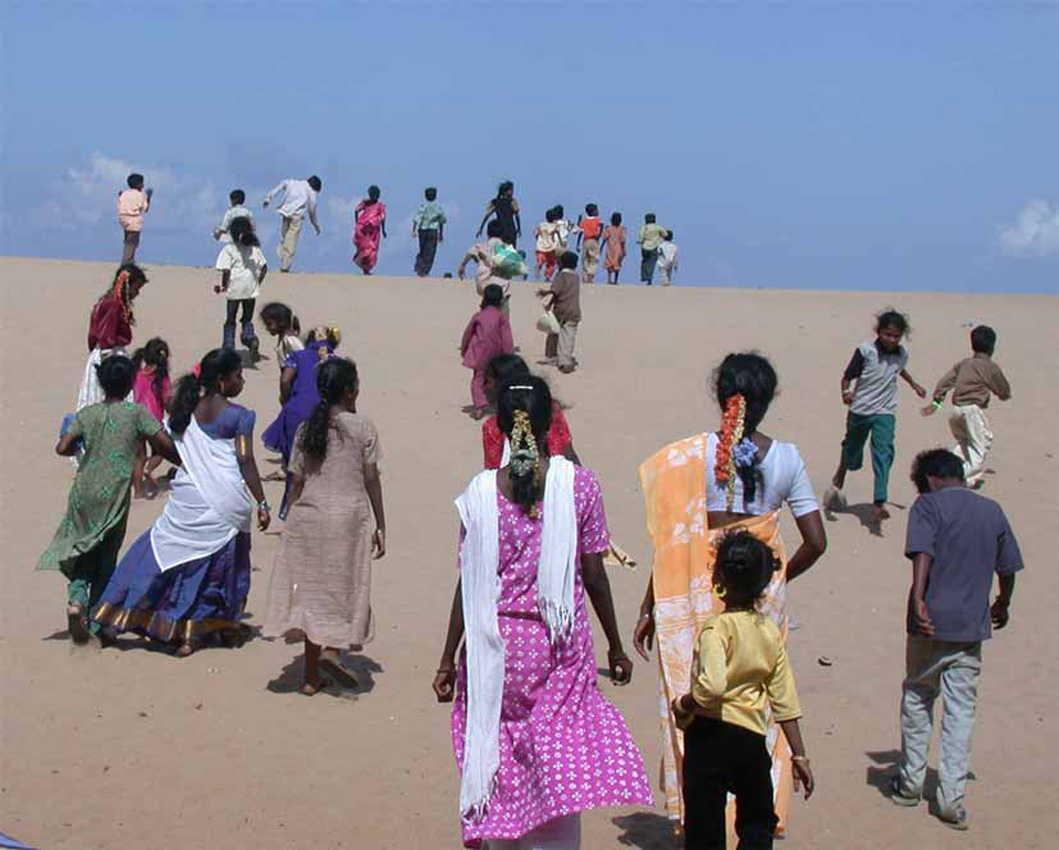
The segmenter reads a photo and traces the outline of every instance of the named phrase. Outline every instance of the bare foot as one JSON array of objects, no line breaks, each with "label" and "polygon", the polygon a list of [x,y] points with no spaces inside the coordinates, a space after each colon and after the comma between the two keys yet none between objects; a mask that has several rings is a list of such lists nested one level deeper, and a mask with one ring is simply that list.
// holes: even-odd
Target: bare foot
[{"label": "bare foot", "polygon": [[190,642],[185,642],[175,651],[174,655],[179,658],[186,658],[192,655],[196,651],[196,647]]},{"label": "bare foot", "polygon": [[67,610],[68,629],[72,642],[79,645],[83,645],[90,640],[91,635],[88,625],[88,621],[83,606],[79,603],[69,603]]},{"label": "bare foot", "polygon": [[471,412],[470,415],[472,419],[476,420],[480,420],[484,417],[485,413],[484,408],[475,407]]},{"label": "bare foot", "polygon": [[327,688],[332,684],[328,679],[320,678],[315,685],[307,681],[303,685],[299,690],[299,693],[306,696],[314,696],[320,691]]}]

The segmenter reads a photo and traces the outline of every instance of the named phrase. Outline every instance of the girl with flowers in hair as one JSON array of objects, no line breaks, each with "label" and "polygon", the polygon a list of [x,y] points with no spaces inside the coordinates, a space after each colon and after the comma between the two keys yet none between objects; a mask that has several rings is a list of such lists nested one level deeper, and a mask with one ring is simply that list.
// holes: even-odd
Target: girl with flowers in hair
[{"label": "girl with flowers in hair", "polygon": [[[683,820],[682,780],[684,737],[672,713],[671,702],[689,690],[694,642],[706,619],[724,608],[712,581],[718,544],[727,532],[747,531],[772,549],[782,565],[761,595],[756,610],[774,622],[785,639],[787,630],[786,583],[808,570],[826,550],[826,537],[815,493],[796,445],[776,441],[758,430],[776,393],[777,375],[768,360],[756,353],[728,354],[715,373],[716,396],[722,412],[721,429],[681,440],[660,450],[641,465],[640,478],[645,497],[648,529],[654,546],[654,563],[634,636],[635,647],[645,659],[657,637],[661,670],[663,749],[663,783],[669,817],[678,823]],[[774,793],[781,834],[791,787],[790,750],[770,718],[767,739],[778,781]],[[785,502],[793,513],[802,541],[788,561],[779,532],[779,511]]]},{"label": "girl with flowers in hair", "polygon": [[600,694],[586,598],[592,603],[609,644],[608,663],[611,680],[620,686],[631,680],[632,664],[623,648],[602,556],[610,547],[601,492],[594,474],[561,456],[549,456],[547,446],[553,408],[548,384],[532,375],[510,377],[499,393],[499,426],[510,442],[510,460],[499,469],[480,472],[455,502],[461,519],[458,580],[447,635],[433,687],[439,702],[455,701],[451,721],[454,749],[461,772],[460,809],[465,847],[580,847],[580,812],[597,807],[650,803],[651,797],[642,758],[619,711]]},{"label": "girl with flowers in hair", "polygon": [[135,264],[126,264],[118,269],[110,286],[93,307],[90,318],[87,338],[89,355],[79,393],[76,410],[104,401],[105,394],[97,376],[97,368],[102,361],[113,354],[126,354],[126,349],[132,341],[132,328],[135,322],[132,305],[147,280],[145,273]]}]

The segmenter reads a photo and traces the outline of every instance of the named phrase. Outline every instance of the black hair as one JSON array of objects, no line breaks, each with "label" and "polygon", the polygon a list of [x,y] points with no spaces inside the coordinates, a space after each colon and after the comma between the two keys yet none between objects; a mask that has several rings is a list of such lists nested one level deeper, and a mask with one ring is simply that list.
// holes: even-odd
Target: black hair
[{"label": "black hair", "polygon": [[245,203],[246,196],[244,191],[240,189],[235,189],[229,194],[230,202],[234,205],[240,205]]},{"label": "black hair", "polygon": [[493,357],[486,366],[486,374],[493,380],[500,383],[506,383],[511,377],[530,375],[530,369],[523,358],[514,354],[501,354]]},{"label": "black hair", "polygon": [[[729,399],[737,395],[742,395],[745,402],[744,437],[749,439],[763,420],[776,393],[778,382],[777,374],[769,361],[761,355],[753,352],[728,354],[714,373],[714,384],[716,397],[722,412],[726,409]],[[758,464],[760,457],[755,455],[755,462],[747,466],[736,466],[743,488],[745,505],[754,501],[761,474]]]},{"label": "black hair", "polygon": [[169,410],[169,429],[175,434],[182,435],[190,423],[192,415],[202,397],[214,395],[220,391],[220,384],[223,379],[242,368],[242,359],[235,349],[222,348],[212,350],[203,357],[200,364],[198,377],[193,374],[184,375],[177,384]]},{"label": "black hair", "polygon": [[321,400],[314,409],[307,422],[301,438],[301,449],[309,459],[320,463],[326,458],[328,435],[332,425],[330,412],[332,407],[340,403],[347,393],[356,388],[358,381],[358,372],[355,364],[349,359],[335,357],[321,363],[317,370],[317,387]]},{"label": "black hair", "polygon": [[672,241],[674,234],[672,230],[667,230],[666,232],[665,239],[668,241]]},{"label": "black hair", "polygon": [[[553,405],[551,393],[547,383],[537,376],[529,375],[515,375],[504,382],[498,397],[498,424],[501,431],[510,438],[514,427],[516,412],[523,411],[528,415],[531,429],[538,453],[547,456],[547,435],[551,425]],[[512,466],[509,470],[513,501],[529,514],[543,497],[544,482],[534,468],[519,475]],[[512,453],[520,448],[512,444]]]},{"label": "black hair", "polygon": [[586,211],[587,215],[592,216],[598,216],[598,207],[595,203],[590,203],[586,205]]},{"label": "black hair", "polygon": [[95,367],[97,377],[108,400],[121,400],[126,398],[132,389],[136,372],[136,368],[132,361],[125,355],[115,354],[105,359]]},{"label": "black hair", "polygon": [[296,334],[300,334],[300,322],[289,306],[280,302],[270,302],[263,307],[259,314],[263,322],[276,324],[283,331],[292,331]]},{"label": "black hair", "polygon": [[980,325],[971,330],[971,344],[973,352],[992,355],[995,349],[997,337],[995,330],[988,326]]},{"label": "black hair", "polygon": [[555,207],[553,207],[546,211],[545,219],[548,223],[552,223],[559,217]]},{"label": "black hair", "polygon": [[381,196],[381,192],[380,188],[376,185],[371,185],[368,189],[368,198],[373,202],[377,202]]},{"label": "black hair", "polygon": [[260,243],[257,237],[250,219],[244,216],[240,216],[232,220],[229,225],[229,233],[234,243],[248,248],[259,247]]},{"label": "black hair", "polygon": [[169,345],[159,337],[155,337],[148,340],[146,345],[136,350],[133,355],[132,360],[138,372],[145,364],[153,368],[153,385],[158,397],[162,398],[164,383],[169,374],[168,362],[171,351]]},{"label": "black hair", "polygon": [[318,176],[314,175],[309,177],[307,181],[310,186],[314,191],[319,192],[322,190],[322,181]]},{"label": "black hair", "polygon": [[875,329],[877,334],[885,329],[890,328],[899,330],[903,335],[907,336],[911,334],[911,329],[908,316],[892,308],[889,308],[877,315]]},{"label": "black hair", "polygon": [[102,294],[98,300],[102,300],[113,294],[114,288],[120,276],[127,271],[128,278],[121,294],[122,299],[128,304],[130,300],[128,296],[128,287],[135,284],[143,285],[148,281],[145,273],[139,266],[130,263],[121,266],[117,269],[110,285],[106,291]]},{"label": "black hair", "polygon": [[145,179],[143,175],[139,173],[131,173],[127,179],[127,184],[130,189],[142,189],[144,185]]},{"label": "black hair", "polygon": [[578,256],[574,251],[565,251],[561,256],[559,262],[560,268],[564,270],[573,270],[577,268]]},{"label": "black hair", "polygon": [[656,223],[656,215],[653,213],[646,213],[645,216],[645,223]]},{"label": "black hair", "polygon": [[480,310],[489,307],[501,308],[504,300],[504,292],[502,287],[497,284],[488,284],[483,291],[483,297],[480,306]]},{"label": "black hair", "polygon": [[488,223],[486,232],[488,238],[503,238],[504,234],[503,224],[495,218]]},{"label": "black hair", "polygon": [[622,214],[619,212],[614,212],[611,217],[611,224],[614,226],[620,226],[622,222]]},{"label": "black hair", "polygon": [[919,453],[913,462],[911,477],[919,493],[924,494],[930,492],[928,476],[943,480],[950,480],[965,481],[963,462],[959,457],[947,449],[937,448]]},{"label": "black hair", "polygon": [[514,188],[513,182],[509,180],[499,183],[497,190],[497,196],[498,198],[502,196],[507,192],[513,192]]},{"label": "black hair", "polygon": [[746,530],[727,532],[718,545],[713,576],[724,586],[726,603],[752,604],[759,600],[782,564],[770,547]]},{"label": "black hair", "polygon": [[557,204],[554,208],[557,218],[557,219],[561,219],[564,217],[565,213],[563,205]]},{"label": "black hair", "polygon": [[424,193],[426,201],[434,201],[437,196],[437,189],[434,187],[427,187]]}]

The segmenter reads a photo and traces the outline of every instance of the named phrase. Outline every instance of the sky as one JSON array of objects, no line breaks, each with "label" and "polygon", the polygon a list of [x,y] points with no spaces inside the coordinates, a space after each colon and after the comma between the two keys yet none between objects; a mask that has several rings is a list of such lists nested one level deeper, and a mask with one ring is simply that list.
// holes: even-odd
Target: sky
[{"label": "sky", "polygon": [[213,265],[218,248],[211,236],[232,188],[245,188],[270,259],[278,239],[278,217],[259,206],[265,192],[285,177],[321,176],[320,237],[304,228],[295,269],[350,273],[352,208],[371,183],[380,185],[390,221],[377,273],[410,275],[415,249],[409,226],[425,186],[436,185],[450,219],[434,273],[455,270],[499,181],[512,179],[523,211],[524,249],[547,208],[559,202],[574,216],[593,201],[605,216],[620,210],[631,233],[623,283],[637,279],[635,233],[647,211],[672,230],[681,253],[679,285],[1026,292],[1059,292],[1059,108],[1059,2],[758,2],[736,3],[602,2],[197,2],[6,2],[0,8],[0,254],[117,261],[122,247],[114,202],[128,172],[141,171],[156,191],[139,254],[144,263]]}]

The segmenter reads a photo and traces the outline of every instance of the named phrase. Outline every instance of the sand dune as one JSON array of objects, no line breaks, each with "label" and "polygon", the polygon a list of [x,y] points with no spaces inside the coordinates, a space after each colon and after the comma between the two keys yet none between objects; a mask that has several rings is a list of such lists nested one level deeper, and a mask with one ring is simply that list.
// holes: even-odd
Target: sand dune
[{"label": "sand dune", "polygon": [[[0,258],[3,285],[3,523],[6,554],[1,587],[0,830],[42,849],[251,845],[257,848],[458,847],[458,781],[449,739],[449,709],[436,704],[430,689],[454,583],[456,519],[451,500],[482,462],[478,426],[463,414],[470,376],[456,354],[460,333],[477,304],[469,283],[325,275],[270,276],[264,293],[294,306],[305,328],[319,321],[342,327],[344,352],[357,360],[362,376],[361,410],[377,422],[383,447],[389,554],[377,567],[373,593],[379,630],[359,663],[374,672],[360,696],[297,696],[299,647],[256,639],[239,650],[205,650],[184,661],[146,650],[75,651],[54,634],[64,628],[62,577],[32,572],[63,511],[72,469],[52,453],[60,418],[73,406],[84,363],[87,314],[113,270],[104,264]],[[949,442],[945,418],[921,419],[915,397],[903,387],[892,498],[898,506],[883,538],[871,538],[854,513],[827,524],[831,550],[791,591],[792,655],[806,716],[803,727],[820,786],[816,798],[793,808],[789,846],[803,848],[1027,848],[1051,846],[1055,776],[1049,749],[1059,715],[1059,692],[1054,688],[1057,586],[1054,576],[1057,452],[1049,425],[1059,404],[1056,298],[984,295],[585,287],[578,353],[583,369],[570,377],[546,372],[565,403],[578,452],[602,479],[612,532],[643,566],[611,576],[623,631],[629,635],[650,562],[635,468],[656,447],[719,422],[707,385],[710,372],[727,350],[756,348],[771,356],[783,390],[762,430],[798,444],[820,490],[835,464],[844,416],[838,395],[839,376],[854,345],[869,336],[872,312],[891,303],[912,314],[911,373],[928,386],[966,351],[967,324],[986,320],[1001,336],[997,356],[1013,383],[1015,402],[991,410],[997,437],[986,494],[1002,501],[1020,539],[1029,568],[1020,576],[1011,626],[987,647],[968,801],[973,831],[957,836],[921,810],[897,810],[878,789],[898,742],[897,709],[903,666],[903,618],[909,568],[901,555],[906,509],[914,497],[906,473],[915,450]],[[136,306],[138,343],[157,333],[169,341],[179,371],[220,342],[223,308],[210,270],[148,265],[151,280]],[[585,847],[669,848],[661,809],[593,812],[585,816]],[[653,773],[659,755],[655,666],[638,662],[630,688],[600,685],[624,712]],[[271,360],[248,374],[243,403],[258,411],[258,434],[277,411],[277,368]],[[512,317],[517,343],[535,360],[544,340],[533,328],[539,309],[530,286],[514,286]],[[251,613],[260,616],[278,536],[255,534]],[[161,503],[134,503],[127,544],[159,514]],[[870,473],[852,474],[848,491],[854,503],[870,502]]]}]

